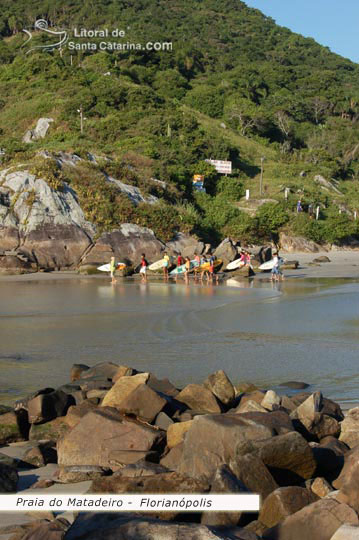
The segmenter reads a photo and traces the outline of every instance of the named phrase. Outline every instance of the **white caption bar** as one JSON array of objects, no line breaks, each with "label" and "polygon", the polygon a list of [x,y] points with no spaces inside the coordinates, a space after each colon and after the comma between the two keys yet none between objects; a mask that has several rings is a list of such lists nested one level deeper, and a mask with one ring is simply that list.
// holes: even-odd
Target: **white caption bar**
[{"label": "white caption bar", "polygon": [[47,495],[11,494],[7,495],[0,495],[0,512],[42,510],[46,511],[50,510],[63,511],[82,510],[98,512],[151,511],[157,510],[163,512],[176,510],[188,512],[219,511],[223,512],[244,511],[252,512],[259,511],[260,505],[260,496],[255,494],[199,494],[195,495],[183,494],[144,494],[138,495],[134,494],[128,495],[75,495],[71,494]]}]

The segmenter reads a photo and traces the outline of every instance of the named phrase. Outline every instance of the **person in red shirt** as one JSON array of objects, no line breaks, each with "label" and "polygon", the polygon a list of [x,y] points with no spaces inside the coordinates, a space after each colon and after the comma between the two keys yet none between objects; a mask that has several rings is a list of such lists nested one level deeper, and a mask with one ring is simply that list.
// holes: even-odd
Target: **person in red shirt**
[{"label": "person in red shirt", "polygon": [[145,256],[144,252],[141,256],[141,261],[140,265],[141,265],[140,271],[142,282],[146,282],[147,280],[147,271],[148,263],[145,257]]},{"label": "person in red shirt", "polygon": [[181,254],[182,253],[179,253],[177,259],[177,265],[178,267],[184,264],[184,260]]}]

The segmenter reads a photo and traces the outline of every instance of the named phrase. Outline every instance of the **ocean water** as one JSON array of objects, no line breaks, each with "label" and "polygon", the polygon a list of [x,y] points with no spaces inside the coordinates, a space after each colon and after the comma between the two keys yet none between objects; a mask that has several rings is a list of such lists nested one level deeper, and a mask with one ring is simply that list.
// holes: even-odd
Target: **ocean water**
[{"label": "ocean water", "polygon": [[348,406],[359,401],[359,282],[354,280],[326,279],[289,279],[282,284],[272,284],[266,280],[252,282],[239,287],[220,285],[151,282],[144,284],[132,281],[111,285],[107,278],[0,281],[0,402],[9,403],[30,392],[45,386],[56,387],[68,381],[72,363],[92,364],[107,361],[132,366],[142,371],[150,370],[160,377],[167,377],[179,387],[191,382],[201,382],[209,373],[223,368],[235,383],[250,381],[264,387],[279,389],[280,382],[291,380],[305,381],[311,385],[310,390],[321,389],[324,394]]}]

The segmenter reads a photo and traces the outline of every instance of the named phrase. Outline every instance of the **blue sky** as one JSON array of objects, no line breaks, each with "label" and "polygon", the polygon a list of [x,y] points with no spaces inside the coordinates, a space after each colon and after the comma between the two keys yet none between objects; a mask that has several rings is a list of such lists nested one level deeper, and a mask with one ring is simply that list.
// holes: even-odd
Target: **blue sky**
[{"label": "blue sky", "polygon": [[243,0],[247,5],[258,9],[268,16],[272,17],[277,23],[305,36],[312,37],[321,44],[327,46],[333,51],[356,62],[359,62],[359,0]]}]

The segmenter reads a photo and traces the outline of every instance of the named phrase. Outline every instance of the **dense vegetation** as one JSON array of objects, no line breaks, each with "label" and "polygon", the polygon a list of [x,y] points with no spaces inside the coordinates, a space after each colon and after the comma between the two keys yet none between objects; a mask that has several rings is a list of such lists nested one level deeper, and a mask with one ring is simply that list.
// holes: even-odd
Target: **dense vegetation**
[{"label": "dense vegetation", "polygon": [[[359,205],[359,66],[331,52],[314,41],[295,34],[237,0],[94,0],[88,3],[64,0],[3,0],[0,19],[0,146],[6,150],[3,162],[33,160],[37,151],[45,149],[51,152],[72,151],[84,156],[88,151],[113,158],[94,167],[83,167],[71,178],[65,175],[76,189],[88,215],[103,230],[128,220],[153,227],[163,239],[177,230],[191,231],[206,239],[220,240],[226,235],[249,241],[276,235],[281,228],[317,241],[341,241],[358,231],[352,215]],[[41,18],[48,20],[53,29],[66,28],[71,37],[74,28],[101,29],[126,29],[125,41],[144,44],[148,42],[173,42],[173,51],[77,51],[27,52],[29,46],[22,47],[28,37],[20,30],[33,27],[34,21]],[[135,207],[106,182],[104,173],[139,186],[141,190],[161,196],[162,203],[153,207],[145,203]],[[55,121],[46,139],[30,144],[22,144],[22,137],[40,116],[53,117]],[[250,188],[252,198],[259,198],[260,157],[264,157],[264,197],[274,201],[261,206],[254,218],[250,216],[243,197],[245,189]],[[232,160],[235,169],[232,177],[222,178],[203,160],[211,158]],[[298,216],[293,212],[298,197],[306,208],[309,204],[321,206],[320,220],[316,222],[306,214]],[[205,173],[207,194],[192,192],[193,173]],[[47,43],[50,37],[35,31],[31,46]],[[324,187],[314,181],[315,174],[334,182]],[[168,183],[162,193],[150,178],[157,178]],[[86,120],[81,134],[78,109],[82,106]],[[55,188],[60,186],[58,175],[50,175]],[[100,43],[105,40],[91,38],[76,41]],[[284,187],[291,189],[288,201],[284,203]],[[121,41],[116,37],[104,41]]]}]

